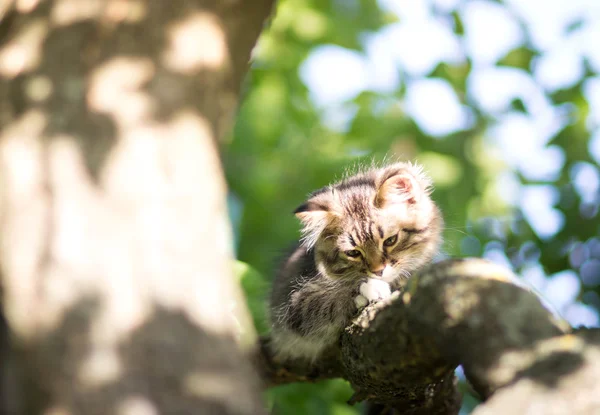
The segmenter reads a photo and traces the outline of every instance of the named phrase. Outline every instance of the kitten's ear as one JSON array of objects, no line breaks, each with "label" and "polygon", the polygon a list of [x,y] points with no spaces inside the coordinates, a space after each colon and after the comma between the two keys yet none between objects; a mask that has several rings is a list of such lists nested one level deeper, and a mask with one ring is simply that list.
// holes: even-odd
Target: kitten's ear
[{"label": "kitten's ear", "polygon": [[332,213],[328,203],[323,200],[317,200],[309,199],[309,200],[295,209],[294,213],[300,220],[305,227],[314,227],[327,219],[327,217]]},{"label": "kitten's ear", "polygon": [[293,213],[297,216],[300,217],[299,215],[312,212],[321,212],[330,210],[325,204],[317,202],[318,201],[309,200],[295,209]]},{"label": "kitten's ear", "polygon": [[375,202],[376,206],[382,207],[390,203],[401,203],[414,204],[418,203],[423,196],[427,194],[428,190],[428,181],[423,174],[421,169],[411,165],[407,165],[401,167],[393,168],[386,170],[380,179],[378,190]]},{"label": "kitten's ear", "polygon": [[303,227],[302,232],[304,241],[308,246],[312,246],[316,241],[326,226],[332,222],[335,216],[332,197],[325,194],[320,194],[311,198],[306,202],[297,208],[293,213],[301,220]]}]

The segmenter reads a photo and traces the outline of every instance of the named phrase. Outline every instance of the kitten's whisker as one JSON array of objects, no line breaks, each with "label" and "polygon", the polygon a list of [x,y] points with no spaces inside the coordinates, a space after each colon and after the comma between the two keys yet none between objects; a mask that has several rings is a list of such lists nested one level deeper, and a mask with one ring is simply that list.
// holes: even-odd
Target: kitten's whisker
[{"label": "kitten's whisker", "polygon": [[453,231],[469,236],[467,235],[471,235],[469,233],[457,228],[445,228],[444,231]]}]

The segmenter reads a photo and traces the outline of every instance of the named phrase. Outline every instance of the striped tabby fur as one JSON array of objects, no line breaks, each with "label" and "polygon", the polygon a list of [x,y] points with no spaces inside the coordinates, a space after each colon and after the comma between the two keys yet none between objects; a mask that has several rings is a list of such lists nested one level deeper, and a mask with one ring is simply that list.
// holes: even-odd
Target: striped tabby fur
[{"label": "striped tabby fur", "polygon": [[362,172],[314,192],[295,212],[303,225],[303,237],[297,247],[284,262],[273,283],[270,308],[273,351],[279,359],[303,359],[314,361],[325,349],[336,344],[341,332],[361,306],[389,295],[390,289],[398,289],[412,273],[431,262],[440,247],[443,221],[439,210],[430,198],[431,182],[419,166],[409,163],[396,163],[382,168],[375,168]]}]

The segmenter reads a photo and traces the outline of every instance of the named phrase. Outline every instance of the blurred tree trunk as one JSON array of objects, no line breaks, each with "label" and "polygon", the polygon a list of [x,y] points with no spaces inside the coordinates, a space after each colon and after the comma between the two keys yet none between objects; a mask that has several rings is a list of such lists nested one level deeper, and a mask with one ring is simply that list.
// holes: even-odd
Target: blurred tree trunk
[{"label": "blurred tree trunk", "polygon": [[[257,378],[244,356],[239,327],[250,329],[241,298],[230,271],[231,241],[225,202],[226,188],[217,151],[218,139],[227,131],[254,43],[272,7],[272,0],[1,0],[0,5],[0,259],[4,309],[14,352],[14,362],[22,378],[11,383],[25,399],[19,402],[13,390],[4,411],[54,414],[147,413],[255,414],[263,412]],[[15,373],[7,362],[5,337],[1,373]]]}]

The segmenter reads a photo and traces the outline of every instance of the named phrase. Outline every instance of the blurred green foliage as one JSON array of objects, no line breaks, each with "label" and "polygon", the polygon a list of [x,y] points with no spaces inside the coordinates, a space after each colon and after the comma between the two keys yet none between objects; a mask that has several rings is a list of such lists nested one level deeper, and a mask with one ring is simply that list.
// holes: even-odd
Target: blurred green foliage
[{"label": "blurred green foliage", "polygon": [[252,317],[256,331],[260,335],[268,333],[266,298],[265,294],[268,289],[268,284],[263,275],[249,265],[237,260],[234,264],[234,274],[238,279],[245,295],[247,300],[247,306]]},{"label": "blurred green foliage", "polygon": [[[246,81],[244,99],[240,106],[233,134],[223,147],[223,160],[231,193],[231,202],[239,262],[236,266],[259,332],[267,331],[265,313],[269,284],[279,256],[299,237],[299,225],[291,213],[309,192],[327,184],[355,165],[388,158],[415,159],[425,165],[437,186],[433,195],[443,211],[447,227],[444,250],[450,256],[483,256],[493,251],[500,252],[517,272],[541,265],[546,276],[572,269],[580,277],[584,263],[600,258],[598,199],[583,201],[573,182],[573,171],[581,162],[597,165],[589,150],[590,132],[589,105],[583,92],[585,81],[596,76],[589,67],[577,84],[546,94],[555,106],[567,105],[573,115],[567,124],[559,129],[548,144],[559,147],[564,156],[564,165],[554,180],[529,180],[517,170],[512,170],[492,148],[490,130],[495,120],[470,98],[467,86],[474,64],[469,57],[461,63],[440,62],[426,77],[445,80],[454,90],[461,103],[471,108],[473,119],[469,129],[441,137],[428,136],[406,112],[402,104],[408,77],[399,66],[401,80],[395,91],[385,93],[366,91],[341,104],[354,114],[345,132],[328,128],[322,119],[323,109],[314,104],[298,70],[314,48],[320,45],[337,45],[363,54],[365,34],[374,33],[399,20],[391,13],[383,10],[375,0],[282,0],[270,25],[262,36]],[[344,381],[330,381],[314,385],[288,385],[268,392],[268,400],[276,414],[354,414],[360,410],[345,404],[352,392]],[[554,207],[564,219],[559,231],[549,238],[538,236],[517,205],[512,207],[500,196],[496,178],[510,170],[523,186],[541,184],[553,186],[559,192]],[[496,66],[509,67],[530,75],[539,53],[526,38],[522,44],[497,61]],[[597,276],[595,284],[581,284],[575,299],[598,309],[600,304]],[[452,23],[454,32],[461,40],[465,35],[461,13],[434,11]],[[509,111],[526,114],[530,109],[522,100],[516,98]],[[465,400],[465,413],[477,402],[472,397]],[[573,255],[583,250],[576,261]]]}]

